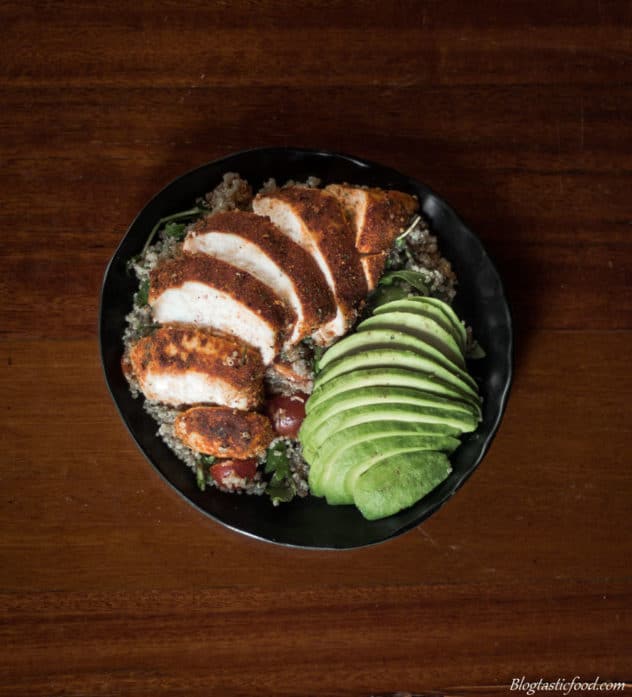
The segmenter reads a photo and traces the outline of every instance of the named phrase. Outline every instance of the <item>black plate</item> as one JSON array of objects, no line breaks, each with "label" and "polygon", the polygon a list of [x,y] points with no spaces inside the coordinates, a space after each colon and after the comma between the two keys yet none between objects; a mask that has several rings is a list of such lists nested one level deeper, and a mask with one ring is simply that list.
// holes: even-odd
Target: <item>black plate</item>
[{"label": "black plate", "polygon": [[[115,253],[106,271],[101,296],[100,319],[100,345],[106,381],[123,420],[144,455],[170,485],[198,510],[230,528],[256,538],[286,545],[310,548],[354,548],[381,542],[417,525],[437,510],[464,483],[481,461],[499,425],[510,387],[512,368],[512,333],[510,313],[499,276],[481,243],[447,204],[424,185],[384,166],[340,154],[291,148],[263,148],[238,153],[200,167],[176,179],[153,198],[136,217]],[[126,270],[126,261],[140,252],[149,232],[159,218],[190,207],[198,197],[215,187],[225,172],[239,172],[256,190],[271,176],[281,183],[289,179],[304,180],[311,175],[319,177],[324,183],[347,182],[401,190],[418,196],[424,216],[438,238],[443,255],[450,260],[459,280],[455,309],[473,328],[474,334],[487,353],[486,359],[473,362],[469,368],[479,383],[483,400],[483,419],[478,429],[464,438],[461,446],[452,456],[453,471],[448,479],[416,505],[389,518],[368,523],[353,506],[329,506],[321,499],[308,497],[274,508],[267,497],[229,495],[215,489],[199,492],[193,474],[156,435],[157,425],[143,410],[142,399],[133,399],[121,370],[122,340],[126,314],[130,311],[137,282]]]}]

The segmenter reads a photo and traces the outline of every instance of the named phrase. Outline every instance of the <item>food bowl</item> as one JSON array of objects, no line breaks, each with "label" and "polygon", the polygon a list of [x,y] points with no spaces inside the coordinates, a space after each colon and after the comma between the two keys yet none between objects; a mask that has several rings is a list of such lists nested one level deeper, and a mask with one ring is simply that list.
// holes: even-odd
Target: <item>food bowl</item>
[{"label": "food bowl", "polygon": [[[101,356],[107,385],[122,419],[143,454],[161,477],[198,511],[233,530],[258,539],[289,546],[320,549],[356,548],[383,542],[420,524],[442,506],[463,484],[481,462],[499,426],[507,400],[512,376],[512,328],[510,312],[499,275],[478,237],[470,231],[449,205],[423,184],[382,165],[338,153],[292,148],[261,148],[237,153],[204,165],[175,179],[148,202],[132,223],[108,265],[102,286],[99,323]],[[367,522],[354,506],[330,506],[322,499],[309,496],[275,507],[267,496],[230,495],[215,488],[199,491],[194,473],[186,467],[156,434],[157,424],[143,409],[143,397],[133,398],[121,368],[125,316],[130,312],[138,281],[127,269],[127,260],[140,253],[151,229],[161,217],[190,207],[194,200],[217,186],[226,172],[236,172],[249,181],[255,191],[271,176],[281,183],[289,179],[301,181],[315,175],[324,183],[343,182],[399,190],[418,196],[420,210],[438,241],[442,255],[450,261],[458,279],[454,309],[471,329],[487,356],[467,365],[479,386],[482,399],[482,420],[475,432],[462,436],[462,444],[451,456],[453,471],[447,479],[415,505],[387,518]]]}]

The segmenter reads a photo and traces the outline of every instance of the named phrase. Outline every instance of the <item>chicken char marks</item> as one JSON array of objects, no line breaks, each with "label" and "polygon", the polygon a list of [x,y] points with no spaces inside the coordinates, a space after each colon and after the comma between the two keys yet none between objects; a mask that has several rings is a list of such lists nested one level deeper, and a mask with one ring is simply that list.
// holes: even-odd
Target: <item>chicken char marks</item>
[{"label": "chicken char marks", "polygon": [[150,335],[140,339],[130,349],[128,359],[133,373],[147,399],[174,406],[196,403],[212,403],[240,409],[258,408],[262,403],[264,367],[259,352],[229,337],[219,336],[206,329],[174,325],[160,327]]},{"label": "chicken char marks", "polygon": [[187,235],[184,244],[185,252],[199,252],[232,264],[265,284],[296,313],[296,321],[287,339],[288,346],[294,345],[334,317],[336,312],[335,300],[319,268],[311,255],[281,232],[268,218],[242,211],[227,211],[208,216],[194,225]]},{"label": "chicken char marks", "polygon": [[262,455],[275,436],[270,420],[261,414],[214,406],[196,406],[178,415],[174,424],[174,432],[186,445],[196,451],[222,458],[230,458],[245,459]]},{"label": "chicken char marks", "polygon": [[218,331],[232,335],[260,350],[264,363],[269,364],[280,350],[286,335],[294,324],[296,318],[292,310],[266,285],[249,274],[226,262],[198,253],[191,254],[185,253],[160,264],[151,271],[149,299],[155,321],[159,323],[180,322],[210,327]]},{"label": "chicken char marks", "polygon": [[300,186],[289,186],[265,195],[258,195],[253,202],[253,208],[256,214],[267,216],[292,240],[309,252],[318,265],[335,298],[337,307],[336,316],[330,321],[322,324],[314,338],[325,345],[346,332],[356,319],[358,309],[366,297],[367,285],[351,230],[337,198],[325,190]]},{"label": "chicken char marks", "polygon": [[338,199],[355,233],[355,245],[360,254],[371,254],[387,252],[397,236],[403,232],[412,215],[418,210],[419,205],[417,199],[400,191],[358,187],[344,184],[331,184],[325,189]]}]

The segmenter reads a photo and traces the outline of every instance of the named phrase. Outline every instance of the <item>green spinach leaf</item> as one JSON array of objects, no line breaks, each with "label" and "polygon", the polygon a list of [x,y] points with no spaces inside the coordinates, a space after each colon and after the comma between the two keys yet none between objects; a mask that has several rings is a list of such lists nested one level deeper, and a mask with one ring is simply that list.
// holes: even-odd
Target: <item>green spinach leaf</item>
[{"label": "green spinach leaf", "polygon": [[424,275],[415,271],[403,269],[389,272],[382,277],[379,282],[379,286],[388,286],[392,285],[397,281],[403,281],[413,287],[423,295],[429,295],[429,290]]},{"label": "green spinach leaf", "polygon": [[266,456],[265,473],[271,475],[266,491],[275,506],[282,502],[289,502],[296,494],[296,485],[292,477],[289,457],[286,443],[282,441],[278,441],[269,447]]}]

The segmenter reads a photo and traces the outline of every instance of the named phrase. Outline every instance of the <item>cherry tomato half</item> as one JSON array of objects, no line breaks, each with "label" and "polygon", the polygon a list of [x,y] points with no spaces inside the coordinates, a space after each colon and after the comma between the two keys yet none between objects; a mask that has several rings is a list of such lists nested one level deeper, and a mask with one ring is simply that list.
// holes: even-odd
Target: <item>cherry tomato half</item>
[{"label": "cherry tomato half", "polygon": [[296,438],[301,425],[305,417],[305,405],[308,395],[302,393],[298,393],[291,396],[275,395],[268,400],[266,406],[266,410],[273,424],[275,431],[280,435],[292,438]]},{"label": "cherry tomato half", "polygon": [[232,459],[219,461],[211,466],[209,471],[211,476],[218,485],[228,489],[239,489],[243,484],[243,480],[249,480],[253,479],[257,470],[257,460],[253,458],[240,460]]}]

